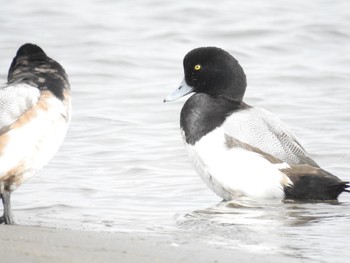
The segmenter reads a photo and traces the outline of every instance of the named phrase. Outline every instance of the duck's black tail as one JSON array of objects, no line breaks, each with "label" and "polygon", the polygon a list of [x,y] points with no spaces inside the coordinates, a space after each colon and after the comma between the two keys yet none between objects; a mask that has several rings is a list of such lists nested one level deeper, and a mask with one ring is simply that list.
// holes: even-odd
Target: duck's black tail
[{"label": "duck's black tail", "polygon": [[283,171],[289,178],[293,184],[284,187],[285,197],[287,199],[310,200],[336,200],[342,192],[350,192],[348,189],[350,187],[349,182],[343,181],[337,177],[326,171],[320,168],[314,167],[307,165],[298,165],[293,167],[290,169],[284,169]]}]

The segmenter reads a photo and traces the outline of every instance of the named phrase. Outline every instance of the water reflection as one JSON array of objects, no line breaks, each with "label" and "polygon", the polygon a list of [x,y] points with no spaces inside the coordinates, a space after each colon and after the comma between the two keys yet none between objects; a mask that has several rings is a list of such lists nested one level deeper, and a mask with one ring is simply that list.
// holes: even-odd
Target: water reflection
[{"label": "water reflection", "polygon": [[[250,249],[255,252],[260,251],[267,251],[271,253],[293,256],[297,256],[301,258],[307,257],[315,259],[318,255],[320,248],[325,245],[314,241],[318,239],[329,238],[329,232],[336,231],[343,231],[343,227],[338,224],[339,220],[345,221],[350,218],[348,214],[341,211],[346,211],[350,207],[348,204],[335,201],[330,202],[310,203],[290,201],[266,201],[262,202],[244,199],[227,202],[221,202],[206,209],[193,211],[193,212],[177,216],[177,223],[181,229],[195,233],[205,238],[205,242],[231,247]],[[345,242],[346,237],[344,234],[343,238]]]}]

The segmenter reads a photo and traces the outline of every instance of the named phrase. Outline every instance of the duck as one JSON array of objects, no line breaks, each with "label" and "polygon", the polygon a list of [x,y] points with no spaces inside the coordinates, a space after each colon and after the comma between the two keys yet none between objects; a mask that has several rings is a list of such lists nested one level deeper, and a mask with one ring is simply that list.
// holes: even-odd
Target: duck
[{"label": "duck", "polygon": [[0,195],[3,205],[3,214],[0,218],[0,223],[7,224],[14,224],[14,220],[11,207],[11,195],[21,184],[34,175],[53,157],[64,140],[71,117],[71,93],[68,77],[64,69],[59,63],[47,56],[45,52],[38,46],[29,42],[20,47],[12,61],[8,72],[7,83],[0,88]]},{"label": "duck", "polygon": [[178,88],[164,98],[164,102],[170,102],[192,93],[183,105],[180,115],[180,128],[184,144],[191,163],[197,173],[209,188],[224,200],[228,201],[242,197],[246,197],[258,200],[267,199],[317,201],[336,200],[342,192],[348,192],[349,183],[322,169],[312,158],[300,143],[289,127],[275,115],[264,109],[248,105],[243,100],[247,85],[246,75],[238,61],[229,52],[217,47],[199,47],[188,52],[183,60],[184,78]]}]

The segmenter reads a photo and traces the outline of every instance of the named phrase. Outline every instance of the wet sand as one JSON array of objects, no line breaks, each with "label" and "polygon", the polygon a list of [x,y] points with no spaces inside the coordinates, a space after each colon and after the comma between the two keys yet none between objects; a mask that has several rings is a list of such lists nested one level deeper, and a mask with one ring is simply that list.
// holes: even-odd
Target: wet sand
[{"label": "wet sand", "polygon": [[22,262],[31,263],[48,262],[53,263],[58,262],[62,263],[99,262],[164,262],[168,263],[177,262],[185,263],[194,262],[198,263],[203,262],[223,263],[228,262],[280,262],[288,260],[288,262],[306,262],[308,261],[277,255],[271,255],[267,253],[251,253],[234,249],[213,247],[209,245],[195,242],[187,242],[185,238],[177,237],[172,238],[159,236],[149,236],[146,234],[96,232],[25,226],[13,225],[15,226],[0,225],[0,252],[1,262],[14,262],[18,263]]}]

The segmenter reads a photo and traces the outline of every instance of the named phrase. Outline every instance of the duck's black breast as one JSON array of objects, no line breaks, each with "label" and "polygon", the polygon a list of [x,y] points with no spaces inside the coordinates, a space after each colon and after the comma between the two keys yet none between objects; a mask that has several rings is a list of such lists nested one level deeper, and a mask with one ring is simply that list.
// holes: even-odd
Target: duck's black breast
[{"label": "duck's black breast", "polygon": [[235,111],[241,109],[243,103],[239,103],[222,98],[215,98],[209,95],[202,93],[196,93],[189,98],[184,105],[181,111],[180,120],[180,125],[185,134],[186,143],[193,145],[198,141],[204,136],[215,129],[223,124],[228,116]]}]

